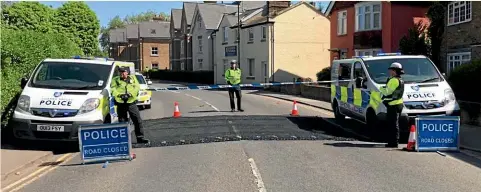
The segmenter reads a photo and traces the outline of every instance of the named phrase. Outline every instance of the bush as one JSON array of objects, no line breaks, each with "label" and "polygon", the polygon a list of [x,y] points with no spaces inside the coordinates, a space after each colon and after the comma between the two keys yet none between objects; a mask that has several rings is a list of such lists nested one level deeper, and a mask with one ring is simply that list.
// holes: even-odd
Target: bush
[{"label": "bush", "polygon": [[173,81],[192,83],[207,84],[213,84],[214,82],[214,72],[212,71],[181,71],[161,70],[153,70],[149,71],[149,77],[152,79],[166,80]]},{"label": "bush", "polygon": [[329,81],[331,77],[331,69],[330,67],[326,67],[316,74],[317,78],[317,81]]},{"label": "bush", "polygon": [[481,82],[481,60],[471,62],[470,64],[464,64],[454,69],[449,76],[448,80],[458,100],[477,102],[481,102],[481,90],[475,86],[470,88],[469,84],[477,85],[477,83]]},{"label": "bush", "polygon": [[66,37],[60,34],[48,33],[43,33],[25,30],[17,30],[2,28],[1,43],[1,100],[2,122],[6,117],[8,120],[8,115],[15,106],[16,102],[14,99],[16,95],[18,95],[21,90],[20,83],[20,79],[32,71],[39,62],[46,58],[69,58],[75,55],[81,55],[82,53],[81,49],[77,47],[77,45]]}]

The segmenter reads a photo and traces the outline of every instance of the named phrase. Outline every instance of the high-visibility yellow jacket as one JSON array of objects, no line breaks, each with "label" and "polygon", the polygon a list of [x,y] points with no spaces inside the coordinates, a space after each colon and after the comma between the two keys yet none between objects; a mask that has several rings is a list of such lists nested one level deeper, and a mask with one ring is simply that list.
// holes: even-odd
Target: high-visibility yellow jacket
[{"label": "high-visibility yellow jacket", "polygon": [[227,82],[233,85],[236,85],[241,83],[241,69],[237,68],[238,69],[232,69],[230,68],[226,70],[224,75],[225,75],[226,82]]},{"label": "high-visibility yellow jacket", "polygon": [[111,85],[112,95],[117,103],[125,103],[120,97],[122,94],[126,94],[130,93],[132,96],[128,99],[126,103],[133,103],[138,100],[138,94],[140,89],[140,85],[137,80],[135,76],[131,75],[130,74],[126,80],[122,80],[119,76],[113,78]]},{"label": "high-visibility yellow jacket", "polygon": [[387,83],[386,87],[382,87],[380,88],[380,92],[384,95],[382,100],[388,102],[389,105],[396,105],[404,103],[402,98],[404,93],[404,83],[401,78],[397,77],[390,77],[387,82]]}]

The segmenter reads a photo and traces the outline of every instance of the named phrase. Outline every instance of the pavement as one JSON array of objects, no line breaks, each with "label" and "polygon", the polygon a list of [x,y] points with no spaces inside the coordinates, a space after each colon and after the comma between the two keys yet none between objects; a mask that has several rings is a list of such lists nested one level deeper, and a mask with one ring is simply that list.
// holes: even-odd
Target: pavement
[{"label": "pavement", "polygon": [[[104,169],[101,164],[90,164],[82,165],[78,153],[41,177],[36,177],[21,187],[15,186],[3,191],[15,190],[23,191],[208,191],[379,191],[478,191],[481,187],[481,161],[471,156],[460,153],[445,156],[434,153],[411,153],[396,149],[383,148],[383,143],[368,141],[367,136],[363,137],[362,126],[351,121],[342,128],[329,122],[333,117],[331,112],[322,108],[298,104],[300,117],[289,117],[293,102],[261,95],[259,91],[243,91],[242,104],[246,112],[230,112],[228,94],[224,91],[189,90],[187,91],[169,91],[153,92],[152,108],[140,112],[145,121],[145,135],[153,142],[151,146],[134,145],[135,160],[112,162]],[[172,118],[176,100],[180,104],[181,118]],[[154,83],[154,87],[176,86],[171,83],[167,84]]]}]

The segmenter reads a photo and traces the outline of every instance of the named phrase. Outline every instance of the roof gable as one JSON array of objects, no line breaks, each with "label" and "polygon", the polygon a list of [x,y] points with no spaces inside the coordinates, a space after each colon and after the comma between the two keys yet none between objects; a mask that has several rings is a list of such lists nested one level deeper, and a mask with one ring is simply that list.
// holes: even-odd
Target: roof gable
[{"label": "roof gable", "polygon": [[196,8],[197,3],[189,2],[184,2],[183,7],[183,13],[185,16],[186,20],[185,20],[187,25],[191,25],[192,24],[194,12]]},{"label": "roof gable", "polygon": [[237,6],[218,4],[198,4],[197,7],[197,13],[202,19],[204,26],[207,30],[217,29],[221,21],[222,17],[225,13],[232,13],[237,11]]},{"label": "roof gable", "polygon": [[171,12],[171,23],[172,21],[174,25],[173,25],[175,29],[180,29],[181,27],[182,11],[182,9],[172,9]]}]

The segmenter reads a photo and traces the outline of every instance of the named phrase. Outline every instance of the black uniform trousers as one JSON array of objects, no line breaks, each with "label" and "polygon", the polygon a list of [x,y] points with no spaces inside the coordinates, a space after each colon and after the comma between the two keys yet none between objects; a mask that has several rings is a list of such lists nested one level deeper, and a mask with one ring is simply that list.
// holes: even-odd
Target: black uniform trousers
[{"label": "black uniform trousers", "polygon": [[129,116],[132,120],[134,124],[136,137],[139,138],[144,138],[143,124],[142,121],[138,107],[135,102],[133,103],[116,103],[117,107],[117,111],[119,120],[119,122],[127,122],[128,120],[127,113]]},{"label": "black uniform trousers", "polygon": [[386,108],[387,106],[387,122],[388,140],[388,144],[397,145],[399,142],[399,123],[401,115],[404,105],[402,104],[394,105],[390,105],[386,103],[385,104]]},{"label": "black uniform trousers", "polygon": [[239,87],[232,87],[234,88],[229,88],[228,90],[230,101],[230,103],[231,109],[235,109],[234,97],[234,93],[237,99],[237,110],[242,109],[241,106],[241,88]]}]

